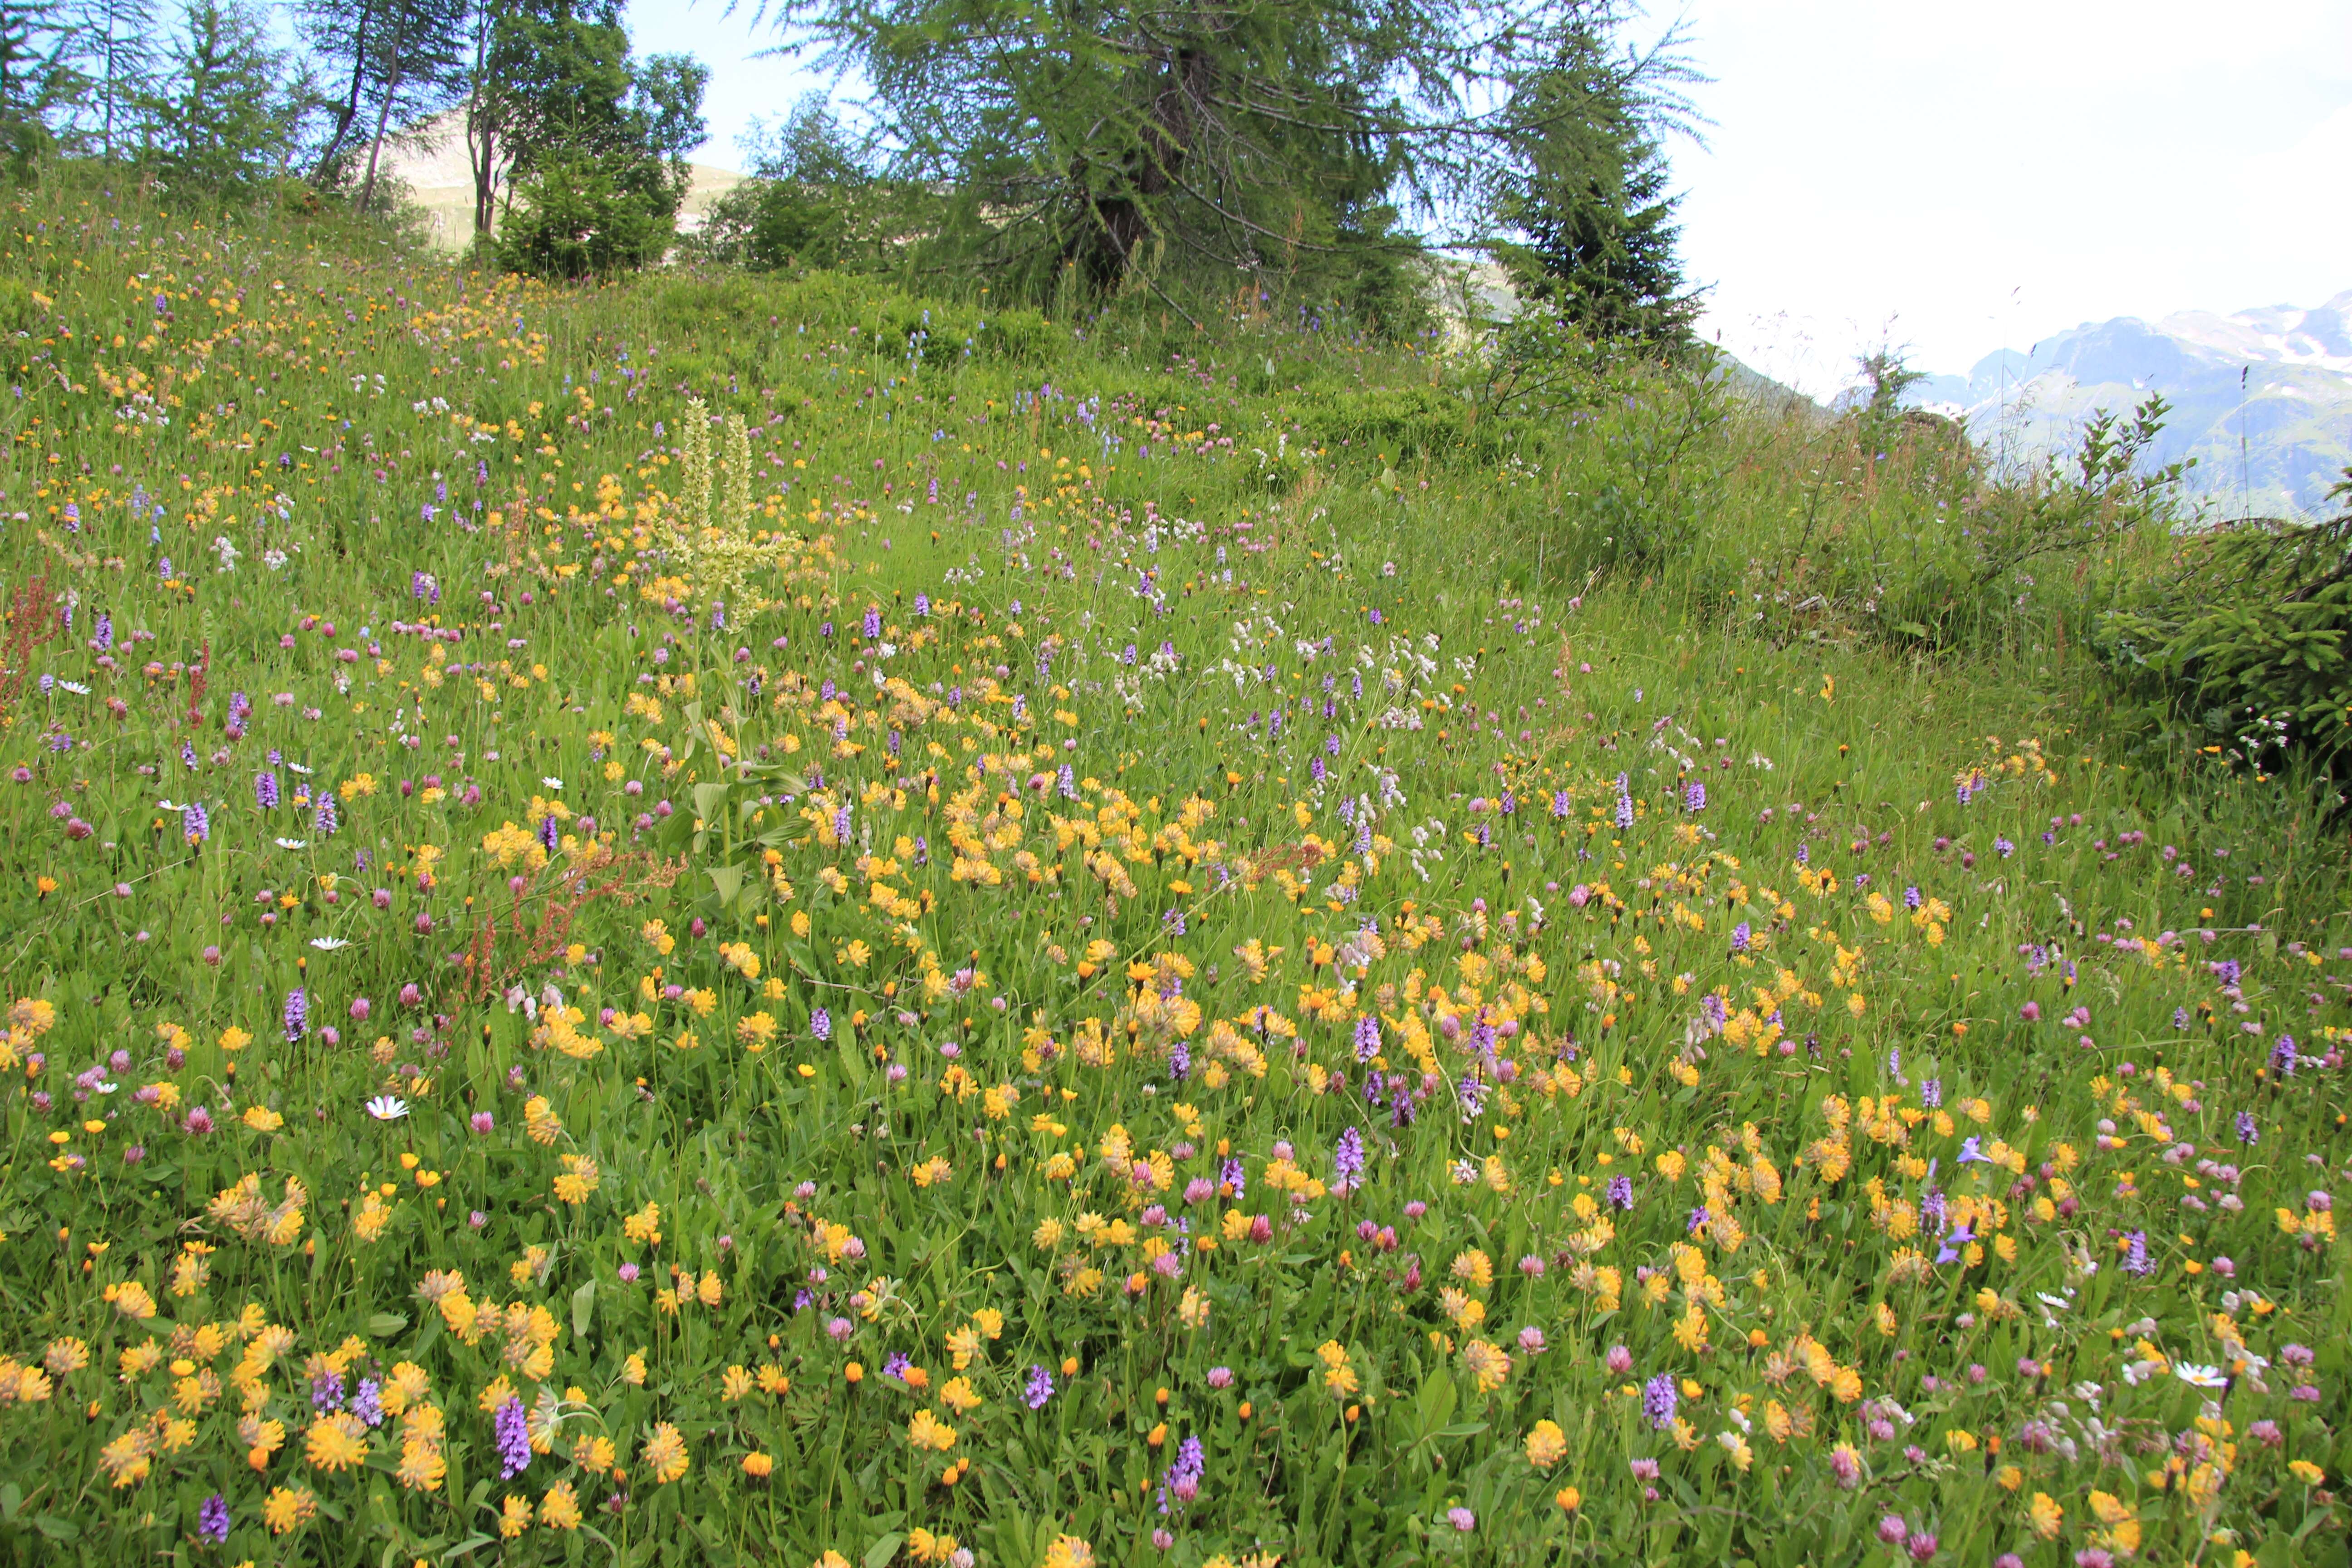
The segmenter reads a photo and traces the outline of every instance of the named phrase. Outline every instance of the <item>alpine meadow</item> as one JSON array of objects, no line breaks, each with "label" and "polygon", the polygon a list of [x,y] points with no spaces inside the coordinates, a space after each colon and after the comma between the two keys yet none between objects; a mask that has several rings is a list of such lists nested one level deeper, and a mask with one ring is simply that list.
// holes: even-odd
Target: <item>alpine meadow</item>
[{"label": "alpine meadow", "polygon": [[[2332,1187],[2352,1178],[2352,485],[2323,523],[2216,518],[2147,456],[2165,402],[2103,414],[2060,458],[2006,466],[1958,424],[1904,408],[1899,359],[1832,409],[1781,392],[1696,340],[1667,153],[1696,123],[1681,43],[1630,50],[1629,12],[1604,3],[793,1],[763,22],[872,89],[856,112],[811,99],[770,128],[744,183],[688,212],[705,67],[633,50],[611,0],[305,0],[286,18],[218,0],[55,6],[0,2],[0,1558],[45,1563],[1314,1568],[1362,1564],[2259,1565],[2347,1560],[2352,1312]],[[427,246],[394,153],[424,123],[462,139],[477,179],[468,234]]]}]

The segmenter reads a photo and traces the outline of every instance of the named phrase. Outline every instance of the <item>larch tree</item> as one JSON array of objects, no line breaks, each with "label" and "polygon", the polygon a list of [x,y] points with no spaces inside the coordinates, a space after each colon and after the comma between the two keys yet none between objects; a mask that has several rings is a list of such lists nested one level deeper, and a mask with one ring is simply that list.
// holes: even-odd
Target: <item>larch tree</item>
[{"label": "larch tree", "polygon": [[1201,295],[1239,287],[1262,295],[1284,284],[1394,268],[1420,249],[1401,222],[1407,208],[1437,223],[1485,189],[1527,128],[1517,95],[1609,7],[1591,0],[765,0],[758,15],[779,28],[786,48],[863,79],[895,173],[945,193],[931,235],[932,265],[995,268],[1045,285],[1067,278],[1096,298],[1129,287],[1165,292],[1181,277]]}]

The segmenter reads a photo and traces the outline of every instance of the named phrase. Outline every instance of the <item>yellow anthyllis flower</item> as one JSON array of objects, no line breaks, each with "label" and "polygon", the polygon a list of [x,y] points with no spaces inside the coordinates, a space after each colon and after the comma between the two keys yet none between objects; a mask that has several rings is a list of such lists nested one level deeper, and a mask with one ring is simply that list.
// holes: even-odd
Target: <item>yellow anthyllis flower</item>
[{"label": "yellow anthyllis flower", "polygon": [[272,1534],[282,1536],[290,1533],[316,1515],[318,1509],[317,1496],[307,1489],[278,1486],[270,1492],[264,1505],[265,1522]]},{"label": "yellow anthyllis flower", "polygon": [[1323,1378],[1326,1391],[1337,1398],[1344,1399],[1352,1395],[1358,1391],[1360,1384],[1346,1347],[1334,1340],[1325,1342],[1316,1352],[1324,1367]]},{"label": "yellow anthyllis flower", "polygon": [[353,1467],[363,1461],[367,1454],[366,1427],[354,1414],[338,1410],[314,1421],[305,1434],[304,1450],[306,1461],[313,1468],[332,1474]]},{"label": "yellow anthyllis flower", "polygon": [[559,1480],[548,1489],[540,1504],[539,1522],[549,1529],[570,1531],[581,1527],[583,1517],[575,1490],[569,1480]]},{"label": "yellow anthyllis flower", "polygon": [[121,1316],[135,1321],[144,1321],[155,1317],[157,1310],[156,1303],[144,1286],[136,1280],[108,1285],[103,1293],[103,1299],[113,1306]]},{"label": "yellow anthyllis flower", "polygon": [[956,1430],[941,1422],[929,1410],[919,1410],[911,1419],[908,1430],[908,1440],[917,1447],[943,1452],[953,1447],[959,1438]]},{"label": "yellow anthyllis flower", "polygon": [[569,1206],[578,1207],[601,1186],[602,1173],[594,1161],[583,1155],[567,1153],[562,1157],[565,1169],[555,1180],[552,1190],[556,1198]]},{"label": "yellow anthyllis flower", "polygon": [[916,1527],[908,1533],[907,1551],[915,1563],[925,1565],[942,1564],[950,1561],[959,1550],[959,1544],[952,1535],[933,1532],[923,1527]]},{"label": "yellow anthyllis flower", "polygon": [[562,1123],[545,1097],[535,1095],[527,1100],[524,1110],[526,1131],[532,1142],[551,1146],[563,1131]]},{"label": "yellow anthyllis flower", "polygon": [[676,1481],[686,1474],[690,1464],[685,1439],[675,1425],[665,1422],[656,1425],[640,1454],[641,1460],[652,1472],[656,1482],[666,1484]]},{"label": "yellow anthyllis flower", "polygon": [[151,1473],[153,1439],[152,1429],[142,1425],[126,1432],[108,1444],[100,1453],[100,1467],[116,1489],[127,1488],[142,1480]]},{"label": "yellow anthyllis flower", "polygon": [[1502,1386],[1508,1379],[1512,1367],[1508,1355],[1495,1345],[1480,1340],[1472,1340],[1462,1352],[1464,1368],[1473,1375],[1480,1393],[1491,1393]]},{"label": "yellow anthyllis flower", "polygon": [[1565,1434],[1559,1426],[1547,1418],[1536,1423],[1525,1440],[1525,1452],[1529,1462],[1535,1468],[1547,1469],[1557,1464],[1567,1453],[1567,1441]]}]

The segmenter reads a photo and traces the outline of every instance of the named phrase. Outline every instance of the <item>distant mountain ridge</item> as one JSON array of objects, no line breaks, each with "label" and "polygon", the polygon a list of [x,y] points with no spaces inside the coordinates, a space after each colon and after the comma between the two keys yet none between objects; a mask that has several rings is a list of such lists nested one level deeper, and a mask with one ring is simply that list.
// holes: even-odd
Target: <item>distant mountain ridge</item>
[{"label": "distant mountain ridge", "polygon": [[2123,414],[2154,390],[2174,405],[2155,460],[2198,459],[2189,484],[2222,515],[2318,516],[2330,511],[2327,492],[2352,462],[2352,289],[2313,309],[2276,306],[2223,314],[2186,310],[2149,322],[2126,316],[2059,332],[2025,353],[2005,349],[1985,356],[1965,375],[1932,375],[1912,388],[1906,402],[1964,417],[1979,441],[2022,459],[2073,444],[2087,418],[2102,406]]}]

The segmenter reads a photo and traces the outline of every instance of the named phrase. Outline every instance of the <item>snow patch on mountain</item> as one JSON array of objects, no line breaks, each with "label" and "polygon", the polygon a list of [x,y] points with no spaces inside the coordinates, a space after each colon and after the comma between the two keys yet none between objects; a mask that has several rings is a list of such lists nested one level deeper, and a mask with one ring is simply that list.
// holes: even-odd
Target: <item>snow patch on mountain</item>
[{"label": "snow patch on mountain", "polygon": [[1979,440],[2012,463],[2031,463],[2075,443],[2085,422],[2103,407],[2121,415],[2154,392],[2173,405],[2166,430],[2151,456],[2156,463],[2194,458],[2189,488],[2218,515],[2316,516],[2332,510],[2327,492],[2352,464],[2352,289],[2312,309],[2278,305],[2222,314],[2188,310],[2149,322],[2126,316],[2060,332],[2023,353],[2005,349],[1985,356],[1965,375],[1931,375],[1911,390],[1908,402],[1965,418]]}]

